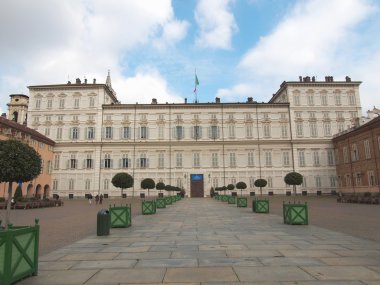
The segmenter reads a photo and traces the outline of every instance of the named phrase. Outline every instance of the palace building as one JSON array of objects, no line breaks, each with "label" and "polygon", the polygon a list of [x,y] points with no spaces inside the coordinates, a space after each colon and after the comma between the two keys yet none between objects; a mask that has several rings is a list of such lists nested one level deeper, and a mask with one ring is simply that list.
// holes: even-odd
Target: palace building
[{"label": "palace building", "polygon": [[225,103],[218,98],[212,103],[162,103],[153,98],[151,104],[123,104],[119,102],[111,85],[109,73],[105,84],[91,83],[77,79],[75,83],[29,86],[28,126],[55,141],[52,169],[52,192],[61,196],[83,197],[87,193],[101,193],[119,197],[120,191],[111,184],[112,176],[119,172],[127,172],[135,178],[134,187],[126,191],[129,196],[144,192],[140,187],[141,180],[149,178],[183,188],[189,197],[208,197],[211,188],[244,181],[248,186],[244,193],[257,192],[253,182],[260,177],[269,181],[263,192],[269,194],[284,194],[292,189],[282,179],[288,172],[296,171],[304,175],[304,183],[299,189],[308,193],[331,193],[337,190],[337,179],[332,138],[334,134],[349,129],[361,114],[359,87],[361,83],[347,77],[342,81],[335,81],[333,77],[327,76],[324,81],[316,81],[314,77],[300,77],[298,81],[284,81],[268,103],[258,102],[249,97],[245,102]]}]

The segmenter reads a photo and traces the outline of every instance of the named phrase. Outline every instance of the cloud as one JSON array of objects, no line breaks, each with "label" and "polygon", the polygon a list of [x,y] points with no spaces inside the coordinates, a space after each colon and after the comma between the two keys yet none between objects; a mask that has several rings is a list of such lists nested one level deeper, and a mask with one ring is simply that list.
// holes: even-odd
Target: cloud
[{"label": "cloud", "polygon": [[170,21],[163,26],[162,31],[162,35],[153,42],[153,45],[160,50],[163,50],[169,46],[171,46],[185,38],[187,31],[189,27],[189,23],[186,21]]},{"label": "cloud", "polygon": [[214,48],[227,49],[231,48],[231,41],[233,35],[238,29],[234,16],[230,11],[230,7],[234,0],[199,0],[195,12],[195,19],[200,28],[199,34],[196,40],[196,44],[201,47],[208,48]]},{"label": "cloud", "polygon": [[174,102],[178,103],[183,102],[183,99],[170,90],[166,81],[160,74],[157,70],[153,68],[146,67],[139,71],[134,77],[130,77],[126,80],[119,80],[117,84],[117,90],[123,91],[118,95],[118,99],[125,103],[133,103],[137,102],[142,103],[151,103],[153,97],[154,98],[158,99],[158,103]]},{"label": "cloud", "polygon": [[248,84],[238,84],[229,89],[227,88],[222,88],[217,91],[217,96],[215,97],[220,97],[224,99],[225,101],[234,102],[238,101],[244,97],[250,97],[253,93],[253,86]]},{"label": "cloud", "polygon": [[[170,0],[135,1],[131,0],[112,0],[108,1],[96,0],[91,1],[83,0],[79,1],[73,0],[61,1],[39,0],[32,1],[22,0],[6,0],[0,2],[0,33],[2,40],[0,47],[0,98],[4,105],[9,101],[9,89],[13,93],[27,93],[26,85],[65,83],[68,79],[73,81],[77,77],[97,78],[99,83],[105,82],[107,69],[111,69],[113,86],[122,85],[129,81],[122,73],[134,74],[124,63],[132,50],[154,42],[159,39],[162,45],[170,44],[180,40],[186,35],[187,23],[176,20]],[[163,99],[171,101],[168,97],[178,98],[172,92],[166,94],[160,93]],[[117,91],[121,97],[124,90]]]},{"label": "cloud", "polygon": [[[380,41],[377,36],[380,25],[378,18],[378,9],[371,1],[361,0],[333,1],[312,0],[308,1],[298,1],[285,17],[279,23],[271,33],[261,38],[258,43],[243,56],[237,67],[236,73],[240,75],[235,86],[222,90],[232,96],[239,96],[239,84],[250,84],[255,99],[268,101],[278,85],[285,80],[288,81],[297,80],[299,75],[315,75],[320,80],[326,75],[334,75],[337,80],[343,80],[347,74],[354,80],[360,80],[364,82],[361,90],[362,104],[367,105],[369,97],[377,95],[380,87],[375,75],[380,72],[380,52],[378,48]],[[376,99],[376,104],[380,106],[380,99]]]}]

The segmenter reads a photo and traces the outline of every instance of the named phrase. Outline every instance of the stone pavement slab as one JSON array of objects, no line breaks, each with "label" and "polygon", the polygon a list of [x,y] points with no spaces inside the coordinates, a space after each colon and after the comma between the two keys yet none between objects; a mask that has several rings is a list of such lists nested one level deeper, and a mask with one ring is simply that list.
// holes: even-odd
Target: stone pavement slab
[{"label": "stone pavement slab", "polygon": [[21,281],[17,285],[40,284],[98,284],[116,285],[125,284],[143,284],[232,285],[242,284],[269,285],[367,285],[380,284],[380,243],[374,242],[310,225],[306,226],[283,225],[282,217],[270,214],[254,214],[250,208],[240,208],[210,199],[185,199],[158,211],[156,215],[134,217],[132,227],[126,228],[112,229],[109,236],[90,236],[39,258],[39,275]]}]

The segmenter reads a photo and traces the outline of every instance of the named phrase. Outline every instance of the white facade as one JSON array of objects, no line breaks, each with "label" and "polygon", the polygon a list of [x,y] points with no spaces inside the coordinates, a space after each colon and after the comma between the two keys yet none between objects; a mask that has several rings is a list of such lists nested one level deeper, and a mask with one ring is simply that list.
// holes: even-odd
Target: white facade
[{"label": "white facade", "polygon": [[305,183],[297,190],[312,193],[319,191],[329,193],[335,190],[336,178],[332,136],[342,128],[351,127],[353,121],[361,115],[359,92],[360,82],[343,81],[335,82],[329,77],[323,82],[314,82],[304,78],[297,82],[284,82],[269,103],[257,103],[249,99],[246,103],[219,103],[147,104],[119,104],[108,80],[106,84],[73,84],[30,86],[28,125],[56,141],[53,169],[53,192],[63,196],[83,196],[87,193],[101,193],[119,197],[120,190],[112,186],[111,179],[117,172],[127,172],[135,178],[134,188],[126,191],[129,195],[145,192],[139,188],[141,180],[148,177],[175,186],[183,187],[190,197],[190,174],[204,174],[204,196],[209,195],[210,188],[244,181],[248,187],[243,193],[260,192],[253,185],[254,179],[265,178],[268,182],[262,193],[284,194],[292,189],[284,183],[283,178],[287,173],[294,170],[304,175]]}]

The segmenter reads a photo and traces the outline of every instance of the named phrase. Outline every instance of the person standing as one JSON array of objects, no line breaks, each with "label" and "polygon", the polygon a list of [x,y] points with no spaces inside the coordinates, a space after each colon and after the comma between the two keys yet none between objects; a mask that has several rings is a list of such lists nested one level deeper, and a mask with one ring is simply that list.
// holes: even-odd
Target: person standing
[{"label": "person standing", "polygon": [[90,206],[92,203],[92,197],[93,199],[91,192],[88,196],[88,201]]},{"label": "person standing", "polygon": [[103,194],[100,194],[99,201],[100,204],[102,204],[103,198]]},{"label": "person standing", "polygon": [[99,201],[99,197],[98,193],[95,197],[96,205],[98,205]]}]

